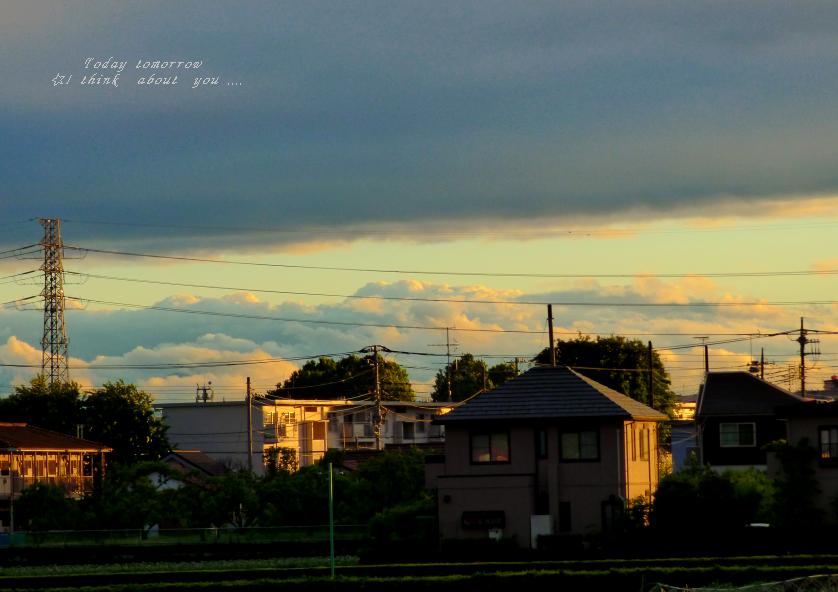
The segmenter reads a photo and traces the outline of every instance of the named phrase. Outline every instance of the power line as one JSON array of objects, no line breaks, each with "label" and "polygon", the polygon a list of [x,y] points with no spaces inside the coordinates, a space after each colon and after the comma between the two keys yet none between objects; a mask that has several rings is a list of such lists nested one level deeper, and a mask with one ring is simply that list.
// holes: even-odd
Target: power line
[{"label": "power line", "polygon": [[[225,367],[265,364],[287,361],[297,361],[313,359],[321,357],[332,357],[348,355],[355,352],[343,352],[339,353],[319,354],[312,356],[299,356],[280,358],[268,358],[244,360],[230,360],[226,361],[144,364],[92,364],[76,367],[75,370],[124,369],[187,369]],[[0,367],[39,368],[41,365],[29,364],[0,363]],[[156,388],[150,386],[146,388]]]},{"label": "power line", "polygon": [[511,272],[444,271],[326,266],[260,262],[196,257],[180,255],[170,255],[101,249],[65,244],[64,249],[72,249],[80,252],[135,257],[219,264],[329,271],[384,273],[422,275],[464,276],[471,277],[516,277],[539,278],[633,278],[638,277],[661,278],[724,277],[777,277],[811,275],[838,275],[838,269],[752,272],[669,273],[652,274],[638,273],[589,274],[555,274]]},{"label": "power line", "polygon": [[[64,272],[70,274],[90,278],[148,284],[221,290],[228,290],[288,295],[343,298],[350,299],[367,299],[391,301],[426,302],[470,304],[517,305],[545,306],[552,303],[545,301],[472,299],[415,297],[370,295],[325,293],[319,292],[295,291],[240,287],[131,278],[75,272]],[[755,302],[735,302],[723,301],[718,302],[656,303],[624,302],[609,303],[587,302],[552,302],[558,306],[605,306],[628,307],[713,306],[778,306],[831,304],[837,301]]]},{"label": "power line", "polygon": [[[528,334],[546,334],[545,330],[458,328],[435,326],[406,325],[378,323],[363,323],[343,321],[331,321],[319,319],[307,319],[276,317],[264,315],[250,315],[242,313],[225,313],[217,311],[210,311],[159,306],[96,300],[97,299],[68,296],[68,299],[111,306],[121,306],[138,309],[238,318],[245,318],[259,320],[274,320],[280,322],[289,322],[348,326],[426,330],[441,330],[447,328],[454,331],[467,332],[509,333]],[[621,332],[621,336],[692,336],[694,332],[669,332],[655,333],[645,332],[641,333]],[[608,332],[580,331],[553,331],[558,335],[610,336],[617,334],[612,331]],[[755,332],[753,333],[707,333],[714,336],[741,336],[747,338],[756,338],[767,334]],[[484,357],[514,357],[514,355],[498,354],[480,354]],[[580,305],[603,306],[611,306],[616,304],[606,303],[579,303]],[[562,303],[561,305],[571,305],[576,303]]]},{"label": "power line", "polygon": [[[260,320],[269,320],[281,322],[328,325],[360,327],[391,328],[410,330],[440,330],[442,327],[412,325],[405,325],[386,323],[366,323],[343,321],[334,321],[315,319],[286,318],[264,315],[252,315],[240,313],[230,313],[193,309],[185,309],[152,305],[144,305],[106,301],[68,296],[68,298],[82,302],[88,302],[105,305],[116,306],[121,306],[139,309],[202,315]],[[489,333],[543,334],[544,331],[505,329],[498,329],[464,328],[457,331]]]}]

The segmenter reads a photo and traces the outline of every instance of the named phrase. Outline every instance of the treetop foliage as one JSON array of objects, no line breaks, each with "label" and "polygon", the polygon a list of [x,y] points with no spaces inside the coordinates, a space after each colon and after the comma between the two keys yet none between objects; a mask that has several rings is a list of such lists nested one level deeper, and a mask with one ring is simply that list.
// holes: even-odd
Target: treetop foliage
[{"label": "treetop foliage", "polygon": [[51,385],[40,375],[31,380],[29,384],[16,386],[13,393],[8,397],[0,400],[0,416],[8,421],[22,422],[35,426],[77,436],[80,430],[84,438],[104,444],[114,450],[107,461],[112,464],[129,464],[143,460],[156,460],[167,454],[170,448],[166,435],[166,426],[155,415],[151,396],[124,381],[106,382],[101,388],[89,393],[83,393],[79,385],[73,382]]},{"label": "treetop foliage", "polygon": [[[623,336],[598,337],[592,340],[588,335],[568,340],[557,340],[556,352],[557,364],[574,367],[581,374],[671,416],[675,401],[675,394],[672,390],[670,377],[658,353],[653,350],[652,355],[653,381],[653,402],[649,400],[648,376],[649,358],[647,344],[637,339],[629,339]],[[550,353],[548,348],[544,348],[536,357],[535,361],[544,364],[550,364]]]},{"label": "treetop foliage", "polygon": [[514,362],[502,362],[489,368],[483,360],[475,358],[471,353],[464,353],[436,373],[432,395],[432,401],[444,402],[449,401],[448,385],[449,379],[451,384],[451,393],[450,400],[455,402],[465,400],[481,392],[490,391],[516,375],[516,370]]},{"label": "treetop foliage", "polygon": [[[323,357],[307,362],[274,390],[268,391],[268,395],[286,398],[309,399],[342,399],[372,397],[375,390],[375,375],[373,354],[364,356],[349,355],[338,360],[328,357]],[[415,397],[407,371],[394,361],[385,359],[379,354],[379,377],[383,400],[413,401]]]}]

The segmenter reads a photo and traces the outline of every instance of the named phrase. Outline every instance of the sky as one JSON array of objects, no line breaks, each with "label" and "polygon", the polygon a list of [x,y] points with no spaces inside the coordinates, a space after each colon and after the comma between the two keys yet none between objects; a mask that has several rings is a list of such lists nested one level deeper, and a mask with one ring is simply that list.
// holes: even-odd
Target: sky
[{"label": "sky", "polygon": [[[214,1],[121,3],[0,0],[0,252],[0,328],[0,395],[32,377],[41,361],[42,315],[37,298],[42,285],[37,250],[10,251],[42,240],[38,217],[62,219],[71,377],[90,387],[120,378],[135,382],[162,401],[189,400],[198,385],[212,380],[219,397],[241,398],[248,374],[261,392],[283,380],[309,356],[348,353],[376,343],[388,346],[408,369],[419,397],[428,397],[435,372],[445,363],[446,326],[456,353],[474,352],[491,364],[516,357],[529,359],[546,345],[546,304],[552,302],[558,336],[625,334],[652,343],[664,358],[678,394],[695,393],[704,370],[699,336],[708,336],[712,369],[741,370],[764,350],[769,378],[790,387],[799,350],[795,335],[751,337],[808,327],[822,332],[807,359],[810,388],[838,372],[838,244],[838,106],[838,6],[830,2],[424,2],[249,2],[236,6]],[[130,365],[219,363],[270,359],[271,363],[195,368],[125,368]],[[117,74],[119,84],[87,84],[86,78]],[[93,67],[124,62],[123,69]],[[168,61],[169,68],[142,67]]]}]

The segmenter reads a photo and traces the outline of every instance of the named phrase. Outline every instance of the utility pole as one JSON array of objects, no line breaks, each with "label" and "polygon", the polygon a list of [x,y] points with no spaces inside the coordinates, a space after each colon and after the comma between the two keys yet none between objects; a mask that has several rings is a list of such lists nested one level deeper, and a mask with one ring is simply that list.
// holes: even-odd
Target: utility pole
[{"label": "utility pole", "polygon": [[700,340],[702,344],[703,348],[704,358],[704,366],[705,376],[709,371],[709,356],[708,347],[706,343],[708,336],[696,336],[693,338]]},{"label": "utility pole", "polygon": [[448,403],[452,401],[452,384],[453,380],[451,360],[451,350],[452,346],[456,349],[459,345],[456,341],[452,342],[450,336],[451,327],[445,327],[446,335],[446,342],[443,344],[428,344],[429,347],[440,347],[444,345],[446,348],[446,377],[447,399]]},{"label": "utility pole", "polygon": [[382,450],[382,429],[384,422],[384,418],[382,412],[382,393],[380,379],[380,371],[379,364],[380,362],[379,351],[391,351],[387,348],[380,345],[373,345],[359,350],[364,353],[372,353],[374,369],[374,405],[373,430],[375,438],[375,446],[377,450]]},{"label": "utility pole", "polygon": [[548,304],[548,315],[549,343],[551,367],[556,367],[557,364],[554,338],[553,321],[553,317],[552,304]]},{"label": "utility pole", "polygon": [[816,355],[821,353],[817,350],[807,352],[805,348],[809,344],[818,344],[820,340],[814,339],[809,339],[807,336],[808,332],[804,327],[804,318],[801,316],[799,335],[797,341],[800,347],[800,372],[801,394],[802,399],[806,397],[806,372],[805,359],[807,355]]},{"label": "utility pole", "polygon": [[64,290],[63,245],[60,232],[60,219],[50,219],[40,218],[39,223],[44,227],[44,235],[41,243],[44,253],[44,259],[41,269],[44,274],[44,287],[40,295],[44,298],[42,349],[42,373],[50,386],[69,382],[68,357],[68,341],[64,320],[65,301]]},{"label": "utility pole", "polygon": [[806,333],[804,327],[804,318],[801,316],[800,332],[798,340],[800,348],[800,370],[801,392],[801,397],[805,398],[806,394],[805,385],[805,346],[807,342],[806,337]]},{"label": "utility pole", "polygon": [[246,380],[247,419],[248,441],[248,468],[249,472],[253,473],[253,440],[252,417],[252,401],[251,382],[251,378],[248,376]]},{"label": "utility pole", "polygon": [[[381,402],[380,374],[379,369],[379,365],[378,346],[374,344],[373,349],[374,366],[375,380],[375,419],[374,431],[376,443],[376,449],[381,451],[381,429],[382,425]],[[449,383],[449,401],[450,399],[450,381]]]},{"label": "utility pole", "polygon": [[647,404],[651,407],[653,406],[654,398],[653,362],[653,348],[652,343],[650,340],[648,343],[648,399]]},{"label": "utility pole", "polygon": [[761,348],[760,369],[760,378],[764,380],[764,368],[765,364],[764,357],[764,348],[765,347]]},{"label": "utility pole", "polygon": [[447,365],[446,367],[447,371],[447,401],[450,402],[452,401],[452,374],[450,354],[450,338],[449,327],[446,327],[446,343]]}]

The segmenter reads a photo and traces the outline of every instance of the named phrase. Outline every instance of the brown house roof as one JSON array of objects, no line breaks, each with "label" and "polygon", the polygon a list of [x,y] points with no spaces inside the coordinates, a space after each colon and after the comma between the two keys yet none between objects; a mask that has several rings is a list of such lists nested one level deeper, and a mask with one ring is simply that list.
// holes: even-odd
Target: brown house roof
[{"label": "brown house roof", "polygon": [[0,450],[13,448],[19,451],[73,451],[96,452],[109,452],[113,450],[102,444],[74,437],[69,435],[22,423],[16,423],[0,422]]},{"label": "brown house roof", "polygon": [[629,397],[584,376],[566,367],[535,367],[492,391],[479,395],[447,414],[437,418],[436,422],[445,424],[470,421],[499,421],[577,418],[607,418],[642,419],[660,421],[668,419],[665,415]]},{"label": "brown house roof", "polygon": [[227,472],[226,467],[221,463],[201,451],[193,450],[174,450],[162,460],[177,470],[184,472],[194,470],[207,476],[218,476]]},{"label": "brown house roof", "polygon": [[766,381],[748,372],[738,371],[734,372],[711,372],[707,374],[698,399],[696,417],[747,415],[773,415],[778,408],[793,406],[801,403],[801,399],[787,390]]}]

